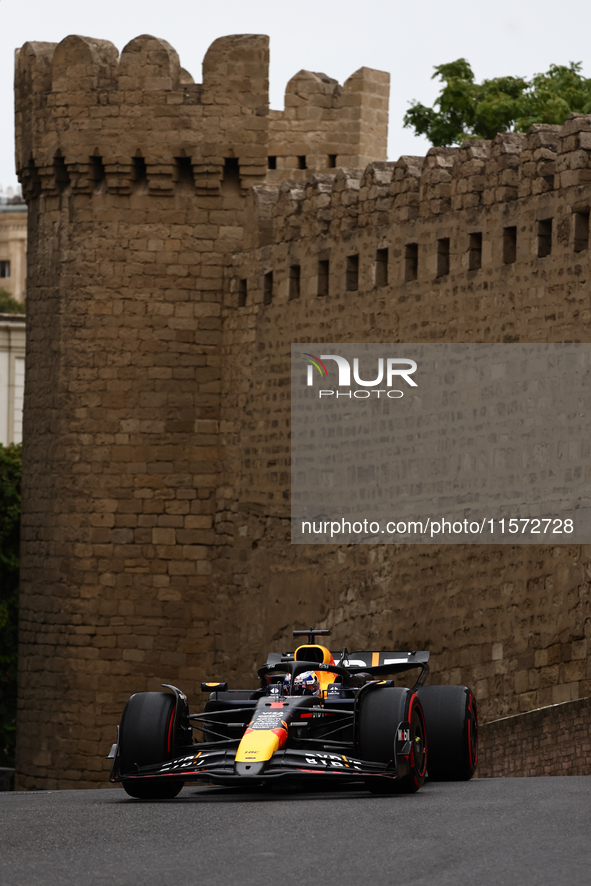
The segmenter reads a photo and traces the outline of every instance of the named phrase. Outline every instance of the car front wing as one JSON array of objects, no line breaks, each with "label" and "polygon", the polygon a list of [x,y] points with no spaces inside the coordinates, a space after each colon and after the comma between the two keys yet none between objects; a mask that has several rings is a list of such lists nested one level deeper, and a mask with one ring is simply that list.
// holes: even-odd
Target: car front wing
[{"label": "car front wing", "polygon": [[377,778],[392,780],[407,774],[408,762],[404,756],[397,755],[397,766],[393,762],[386,764],[364,761],[344,754],[326,751],[287,749],[275,752],[263,771],[250,775],[240,765],[241,773],[237,773],[235,763],[236,749],[211,749],[180,757],[159,765],[138,767],[136,771],[111,776],[112,782],[151,778],[166,779],[181,779],[186,782],[201,781],[230,785],[260,784],[281,779],[334,779],[354,781]]}]

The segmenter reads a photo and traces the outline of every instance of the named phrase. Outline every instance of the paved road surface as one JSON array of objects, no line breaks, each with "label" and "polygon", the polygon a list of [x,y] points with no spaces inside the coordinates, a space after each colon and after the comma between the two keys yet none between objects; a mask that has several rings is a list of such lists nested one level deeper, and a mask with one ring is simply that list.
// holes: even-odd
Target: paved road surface
[{"label": "paved road surface", "polygon": [[591,882],[591,777],[478,779],[468,783],[428,784],[414,796],[374,797],[362,792],[315,794],[297,792],[246,794],[227,788],[186,787],[175,801],[146,803],[130,800],[121,789],[83,791],[0,793],[0,885],[5,886],[58,886],[106,884],[114,886],[231,886],[358,886],[427,886],[510,884],[514,886],[589,886]]}]

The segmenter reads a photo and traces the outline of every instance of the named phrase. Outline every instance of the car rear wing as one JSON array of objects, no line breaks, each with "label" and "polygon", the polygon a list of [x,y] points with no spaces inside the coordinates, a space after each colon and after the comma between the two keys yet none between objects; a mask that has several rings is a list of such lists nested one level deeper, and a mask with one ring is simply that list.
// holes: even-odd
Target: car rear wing
[{"label": "car rear wing", "polygon": [[394,652],[381,652],[365,651],[348,653],[345,649],[344,653],[333,654],[336,663],[348,669],[358,669],[371,671],[377,667],[405,665],[418,666],[428,663],[430,655],[429,651]]},{"label": "car rear wing", "polygon": [[429,672],[428,660],[430,655],[429,651],[395,652],[360,652],[348,653],[346,649],[341,654],[333,654],[334,664],[311,662],[303,660],[294,661],[294,653],[270,653],[266,664],[257,671],[261,681],[261,686],[265,686],[272,673],[289,672],[294,680],[296,674],[306,670],[331,671],[342,678],[351,677],[361,673],[373,679],[401,673],[416,668],[420,668],[420,673],[412,689],[417,689],[424,684]]},{"label": "car rear wing", "polygon": [[[397,664],[414,662],[418,665],[429,661],[430,651],[420,651],[402,652],[398,651],[384,652],[363,651],[349,653],[346,649],[341,652],[331,652],[335,663],[345,667],[361,667],[365,668],[388,664]],[[269,652],[266,664],[278,664],[282,662],[292,661],[295,653],[275,652]]]},{"label": "car rear wing", "polygon": [[[415,651],[407,652],[391,651],[379,652],[371,651],[349,652],[345,649],[341,652],[335,652],[331,653],[336,665],[347,669],[350,673],[367,672],[373,675],[388,673],[394,673],[410,669],[414,667],[426,667],[430,655],[429,651]],[[272,666],[294,661],[294,653],[280,653],[270,652],[266,664]]]}]

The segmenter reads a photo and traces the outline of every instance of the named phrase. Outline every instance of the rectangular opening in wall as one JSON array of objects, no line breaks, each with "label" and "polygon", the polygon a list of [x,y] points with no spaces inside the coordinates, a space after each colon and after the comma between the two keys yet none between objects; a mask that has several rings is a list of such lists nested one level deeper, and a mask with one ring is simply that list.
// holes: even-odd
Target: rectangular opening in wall
[{"label": "rectangular opening in wall", "polygon": [[24,168],[23,172],[26,177],[26,189],[31,197],[35,198],[39,196],[41,192],[41,180],[38,169],[32,157],[31,157]]},{"label": "rectangular opening in wall", "polygon": [[224,195],[232,196],[240,194],[240,175],[239,162],[238,158],[225,158],[221,190]]},{"label": "rectangular opening in wall", "polygon": [[244,278],[238,280],[238,307],[243,307],[246,305],[247,297],[247,280]]},{"label": "rectangular opening in wall", "polygon": [[90,179],[94,188],[95,192],[103,190],[102,186],[106,183],[106,172],[101,156],[94,155],[89,157],[90,169]]},{"label": "rectangular opening in wall", "polygon": [[268,164],[267,162],[268,169],[274,170],[277,169],[277,157],[275,156],[268,156]]},{"label": "rectangular opening in wall", "polygon": [[53,164],[56,185],[61,194],[70,184],[70,177],[65,163],[65,159],[62,157],[60,152],[58,151],[54,158],[54,164]]},{"label": "rectangular opening in wall", "polygon": [[297,168],[303,170],[307,169],[306,157],[305,155],[301,155],[297,157]]},{"label": "rectangular opening in wall", "polygon": [[405,281],[413,281],[417,279],[418,275],[418,243],[408,243],[405,248]]},{"label": "rectangular opening in wall", "polygon": [[516,226],[509,226],[504,228],[503,235],[503,260],[505,264],[513,263],[516,261],[517,245],[517,230]]},{"label": "rectangular opening in wall", "polygon": [[580,252],[588,249],[589,241],[589,225],[590,213],[588,209],[587,211],[575,212],[574,225],[574,252]]},{"label": "rectangular opening in wall", "polygon": [[437,277],[448,275],[450,270],[450,238],[442,238],[437,240]]},{"label": "rectangular opening in wall", "polygon": [[376,251],[375,274],[375,283],[376,287],[382,287],[388,284],[388,248],[383,248]]},{"label": "rectangular opening in wall", "polygon": [[538,257],[545,257],[551,254],[552,248],[552,218],[541,220],[538,221],[537,245],[538,247],[537,251]]},{"label": "rectangular opening in wall", "polygon": [[347,256],[346,263],[346,291],[357,291],[359,282],[359,254]]},{"label": "rectangular opening in wall", "polygon": [[329,154],[328,157],[328,162],[327,164],[328,168],[336,168],[337,164],[337,154]]},{"label": "rectangular opening in wall", "polygon": [[288,296],[289,300],[300,298],[300,289],[301,269],[301,265],[290,265],[289,282],[289,294]]},{"label": "rectangular opening in wall", "polygon": [[133,159],[132,184],[132,191],[135,193],[147,193],[148,189],[147,166],[143,156],[135,156]]},{"label": "rectangular opening in wall", "polygon": [[479,270],[482,265],[482,232],[474,232],[469,235],[469,270]]},{"label": "rectangular opening in wall", "polygon": [[263,298],[263,302],[266,306],[271,303],[273,296],[273,272],[272,271],[265,273],[264,277]]},{"label": "rectangular opening in wall", "polygon": [[177,182],[180,188],[185,190],[192,191],[194,188],[194,182],[192,161],[190,157],[183,156],[175,158],[176,168]]},{"label": "rectangular opening in wall", "polygon": [[317,296],[327,296],[329,293],[329,259],[319,260],[318,265],[318,273]]},{"label": "rectangular opening in wall", "polygon": [[2,260],[0,263],[0,278],[10,278],[10,260]]}]

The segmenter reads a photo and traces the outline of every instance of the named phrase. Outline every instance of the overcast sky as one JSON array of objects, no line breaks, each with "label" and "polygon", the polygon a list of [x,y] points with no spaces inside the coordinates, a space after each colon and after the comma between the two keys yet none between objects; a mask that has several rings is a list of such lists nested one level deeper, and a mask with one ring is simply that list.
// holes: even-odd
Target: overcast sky
[{"label": "overcast sky", "polygon": [[281,109],[286,81],[301,68],[323,72],[342,82],[361,65],[388,71],[391,75],[389,159],[396,159],[402,154],[424,154],[429,144],[402,127],[402,118],[410,100],[416,99],[431,105],[437,93],[437,83],[431,80],[434,66],[464,56],[470,61],[478,79],[509,74],[527,76],[546,70],[551,63],[583,62],[583,73],[591,77],[591,3],[587,0],[496,0],[490,4],[471,0],[417,0],[413,3],[396,0],[294,0],[221,0],[205,2],[198,0],[100,0],[86,3],[76,0],[0,0],[0,116],[3,123],[0,144],[0,185],[15,187],[13,117],[13,50],[29,40],[58,42],[71,33],[111,40],[119,50],[134,37],[145,32],[168,40],[178,52],[182,63],[199,83],[203,56],[213,39],[226,34],[265,33],[271,37],[270,106]]}]

